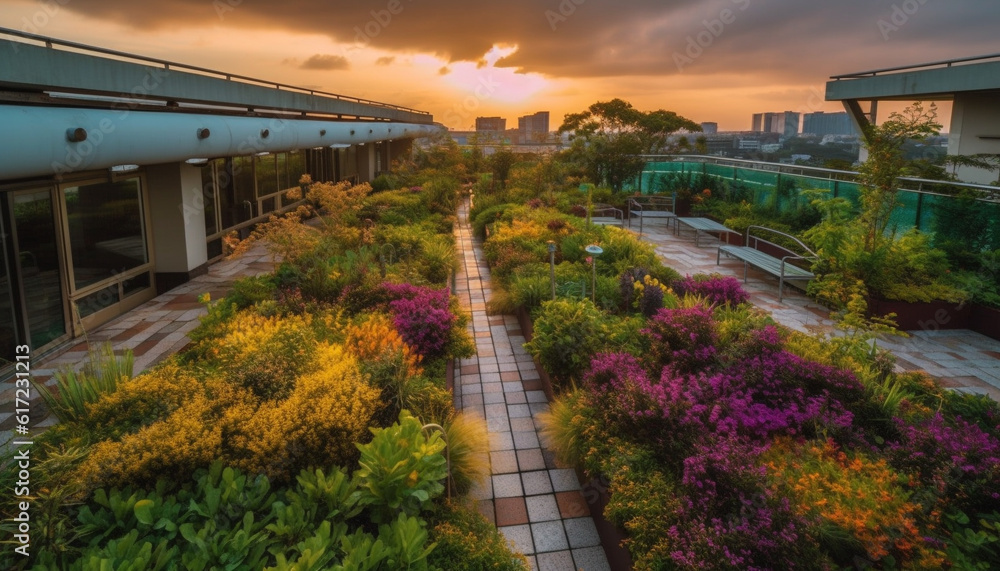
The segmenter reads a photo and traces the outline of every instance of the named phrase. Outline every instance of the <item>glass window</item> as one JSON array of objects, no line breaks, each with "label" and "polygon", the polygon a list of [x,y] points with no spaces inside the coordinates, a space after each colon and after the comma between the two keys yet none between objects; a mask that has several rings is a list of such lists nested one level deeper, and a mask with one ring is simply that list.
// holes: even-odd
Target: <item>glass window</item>
[{"label": "glass window", "polygon": [[204,207],[204,211],[206,231],[206,236],[214,234],[219,231],[216,213],[215,184],[215,165],[220,163],[220,161],[214,161],[215,164],[211,163],[201,167],[202,183],[202,196]]},{"label": "glass window", "polygon": [[74,286],[77,290],[147,263],[148,259],[143,220],[140,179],[133,178],[125,180],[64,188]]},{"label": "glass window", "polygon": [[13,199],[13,212],[17,249],[23,286],[23,296],[32,348],[39,348],[60,337],[66,333],[66,327],[54,214],[51,191],[40,191],[16,194]]},{"label": "glass window", "polygon": [[76,306],[80,318],[85,318],[101,310],[114,305],[120,302],[117,283],[83,297],[76,301]]},{"label": "glass window", "polygon": [[303,174],[306,174],[306,153],[301,151],[295,151],[289,154],[288,162],[289,180],[290,184],[289,188],[297,187]]},{"label": "glass window", "polygon": [[276,167],[276,155],[264,155],[266,156],[256,157],[255,163],[255,173],[257,193],[256,197],[258,198],[270,195],[275,193],[279,190],[278,185]]}]

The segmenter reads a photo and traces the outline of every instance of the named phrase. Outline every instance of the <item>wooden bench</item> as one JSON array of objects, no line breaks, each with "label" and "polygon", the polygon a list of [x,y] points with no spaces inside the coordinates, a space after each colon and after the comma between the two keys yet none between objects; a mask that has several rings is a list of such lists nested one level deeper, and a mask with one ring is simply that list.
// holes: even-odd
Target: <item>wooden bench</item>
[{"label": "wooden bench", "polygon": [[622,210],[606,204],[593,204],[591,212],[591,222],[600,225],[612,225],[624,228],[624,213]]},{"label": "wooden bench", "polygon": [[629,228],[631,228],[633,218],[637,217],[640,223],[639,234],[642,235],[643,231],[644,220],[648,218],[652,220],[666,220],[668,228],[672,220],[676,218],[674,197],[664,196],[638,196],[629,199]]},{"label": "wooden bench", "polygon": [[700,246],[700,235],[703,233],[716,233],[719,240],[722,241],[721,234],[734,231],[711,219],[699,217],[679,217],[675,219],[675,235],[680,237],[680,224],[695,230],[695,238],[696,246]]},{"label": "wooden bench", "polygon": [[[760,226],[749,226],[746,235],[745,246],[720,245],[717,254],[717,266],[723,253],[744,261],[744,282],[746,282],[748,267],[753,266],[769,274],[779,278],[779,304],[783,298],[783,286],[786,281],[800,280],[811,281],[815,276],[812,272],[790,263],[817,260],[818,256],[802,242],[793,236],[776,230]],[[763,238],[759,234],[764,234],[773,237],[780,236],[797,245],[802,250],[798,252]],[[761,245],[781,256],[781,258],[761,251]]]}]

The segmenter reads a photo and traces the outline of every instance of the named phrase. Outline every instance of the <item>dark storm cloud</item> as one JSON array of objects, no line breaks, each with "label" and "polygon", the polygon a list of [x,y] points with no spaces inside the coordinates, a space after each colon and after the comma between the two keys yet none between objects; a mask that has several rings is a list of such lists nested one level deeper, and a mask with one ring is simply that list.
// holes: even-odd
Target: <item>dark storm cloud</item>
[{"label": "dark storm cloud", "polygon": [[314,70],[347,70],[350,66],[349,61],[343,56],[327,54],[315,54],[309,58],[299,66],[301,69]]},{"label": "dark storm cloud", "polygon": [[996,52],[995,27],[1000,18],[1000,3],[970,0],[513,0],[481,3],[464,0],[378,0],[365,2],[230,0],[161,0],[155,10],[127,0],[73,0],[64,9],[140,27],[218,26],[256,27],[326,34],[338,41],[372,45],[381,49],[435,53],[450,61],[479,61],[493,44],[517,44],[520,50],[499,64],[560,77],[601,77],[649,75],[737,73],[779,78],[818,78],[870,68]]}]

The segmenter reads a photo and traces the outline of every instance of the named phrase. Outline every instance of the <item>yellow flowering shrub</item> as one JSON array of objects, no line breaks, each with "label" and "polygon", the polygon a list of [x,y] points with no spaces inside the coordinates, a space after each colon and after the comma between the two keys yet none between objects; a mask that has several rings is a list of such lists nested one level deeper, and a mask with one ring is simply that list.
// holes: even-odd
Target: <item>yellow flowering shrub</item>
[{"label": "yellow flowering shrub", "polygon": [[155,369],[121,383],[115,392],[104,395],[101,399],[89,406],[88,422],[96,433],[114,438],[120,437],[126,433],[132,432],[152,422],[165,418],[180,407],[191,395],[201,391],[202,382],[193,375],[190,370],[178,365],[176,361],[170,361]]},{"label": "yellow flowering shrub", "polygon": [[884,459],[874,460],[860,453],[846,453],[831,441],[795,444],[788,439],[779,439],[765,456],[765,465],[772,484],[784,494],[792,498],[792,508],[799,514],[819,522],[820,539],[844,542],[843,533],[848,534],[847,543],[859,545],[870,560],[877,562],[890,556],[905,568],[942,568],[945,560],[926,543],[916,521],[921,507],[909,501],[909,494],[904,487],[905,479],[889,467]]},{"label": "yellow flowering shrub", "polygon": [[185,396],[181,405],[162,419],[122,437],[120,441],[106,440],[95,444],[79,468],[77,477],[87,489],[152,483],[161,478],[184,480],[198,467],[204,467],[222,457],[222,446],[225,436],[232,432],[237,422],[253,413],[253,399],[244,390],[222,381],[208,381],[196,387],[194,391]]},{"label": "yellow flowering shrub", "polygon": [[240,427],[239,433],[231,438],[235,453],[243,456],[235,460],[239,467],[254,473],[264,473],[275,479],[289,480],[303,468],[310,466],[350,465],[358,455],[354,443],[366,440],[371,419],[381,406],[380,391],[367,383],[359,370],[357,361],[339,345],[324,345],[317,350],[317,370],[300,376],[286,399],[267,401]]},{"label": "yellow flowering shrub", "polygon": [[266,317],[251,311],[242,311],[225,324],[222,334],[214,339],[208,352],[210,361],[229,381],[248,389],[263,399],[278,399],[286,397],[291,390],[298,375],[315,370],[314,358],[317,344],[316,334],[309,315],[272,316]]}]

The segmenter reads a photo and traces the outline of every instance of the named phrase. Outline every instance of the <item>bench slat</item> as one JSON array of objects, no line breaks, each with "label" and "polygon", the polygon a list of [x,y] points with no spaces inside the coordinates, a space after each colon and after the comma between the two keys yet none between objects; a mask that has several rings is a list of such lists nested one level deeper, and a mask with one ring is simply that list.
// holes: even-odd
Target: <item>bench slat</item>
[{"label": "bench slat", "polygon": [[[720,246],[720,250],[732,256],[740,259],[776,277],[781,277],[781,260],[755,249],[746,247],[727,245],[725,246]],[[810,279],[816,277],[813,273],[786,262],[784,267],[785,279]]]}]

